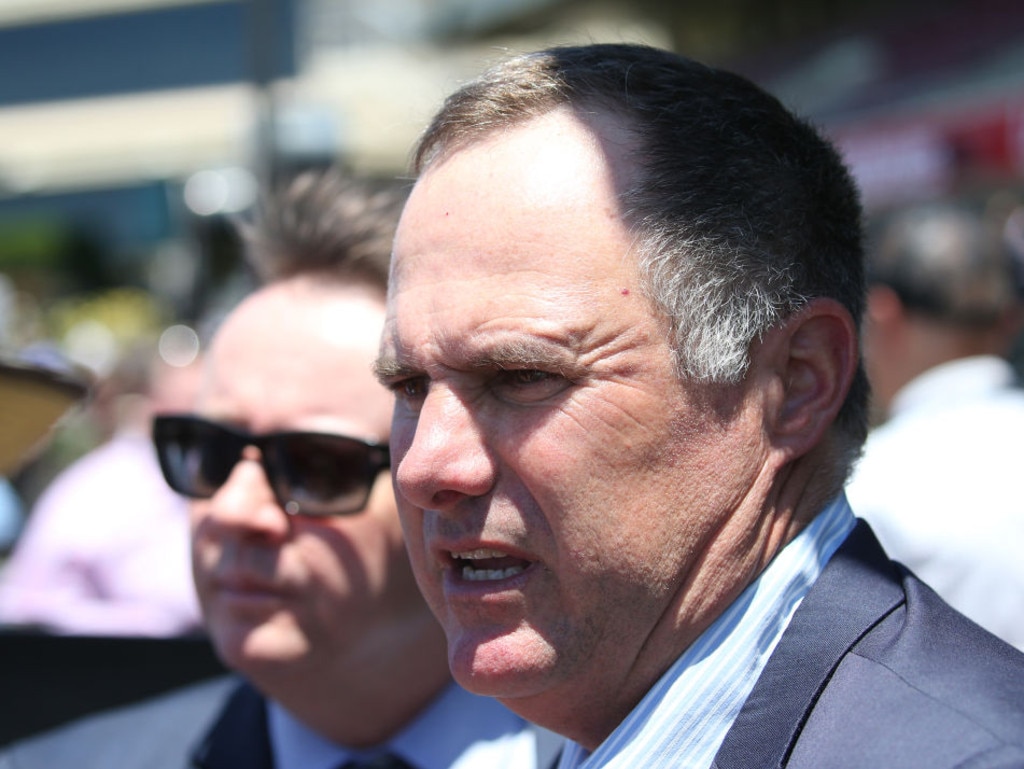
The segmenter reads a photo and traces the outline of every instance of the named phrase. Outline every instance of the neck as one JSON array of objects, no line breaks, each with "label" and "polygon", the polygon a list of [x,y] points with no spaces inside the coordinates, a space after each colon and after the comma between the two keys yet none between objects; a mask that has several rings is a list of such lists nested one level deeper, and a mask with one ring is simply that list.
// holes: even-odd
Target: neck
[{"label": "neck", "polygon": [[828,497],[819,479],[829,462],[827,448],[820,447],[779,469],[766,466],[715,536],[715,542],[705,549],[703,561],[688,576],[634,661],[622,675],[602,682],[598,691],[596,677],[565,684],[557,699],[504,699],[503,703],[521,716],[572,739],[592,752],[614,731],[666,671],[735,600],[756,579],[780,551],[802,531],[824,507]]}]

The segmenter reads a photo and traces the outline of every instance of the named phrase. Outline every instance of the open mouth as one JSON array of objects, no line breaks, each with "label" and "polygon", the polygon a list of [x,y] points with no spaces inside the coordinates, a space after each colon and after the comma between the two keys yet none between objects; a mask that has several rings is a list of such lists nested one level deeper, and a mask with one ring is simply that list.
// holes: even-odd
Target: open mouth
[{"label": "open mouth", "polygon": [[482,548],[465,552],[452,552],[451,556],[456,570],[463,580],[477,582],[502,580],[522,573],[530,565],[529,561],[509,555],[501,551],[487,548]]}]

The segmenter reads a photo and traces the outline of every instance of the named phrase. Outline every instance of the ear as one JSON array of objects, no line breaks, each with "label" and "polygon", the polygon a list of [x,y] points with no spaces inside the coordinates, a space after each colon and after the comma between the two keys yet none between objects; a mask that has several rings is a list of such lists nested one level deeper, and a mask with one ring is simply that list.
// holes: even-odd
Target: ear
[{"label": "ear", "polygon": [[766,434],[771,444],[789,459],[805,454],[821,442],[834,421],[846,397],[857,368],[859,349],[856,327],[848,311],[838,301],[818,297],[783,324],[769,332],[753,351],[752,362],[761,376],[766,377],[764,418]]}]

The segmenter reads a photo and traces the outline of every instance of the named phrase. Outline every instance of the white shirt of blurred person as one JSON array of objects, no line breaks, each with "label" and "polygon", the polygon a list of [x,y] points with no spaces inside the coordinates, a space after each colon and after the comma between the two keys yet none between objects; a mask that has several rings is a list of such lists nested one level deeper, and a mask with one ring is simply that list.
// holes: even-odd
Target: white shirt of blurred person
[{"label": "white shirt of blurred person", "polygon": [[170,636],[196,632],[202,625],[190,571],[188,514],[185,502],[165,485],[150,437],[150,424],[153,413],[181,410],[194,402],[198,384],[199,363],[183,367],[166,365],[149,345],[142,345],[125,355],[94,399],[100,422],[108,424],[109,438],[60,472],[47,486],[33,507],[8,562],[0,575],[0,623],[36,627],[60,634]]},{"label": "white shirt of blurred person", "polygon": [[1024,496],[1020,488],[1024,426],[1024,393],[1006,356],[1020,326],[1019,273],[1000,232],[966,209],[934,204],[903,211],[890,222],[869,265],[870,282],[865,333],[865,357],[883,423],[871,432],[847,490],[853,508],[871,523],[883,545],[956,608],[1001,638],[1024,650]]}]

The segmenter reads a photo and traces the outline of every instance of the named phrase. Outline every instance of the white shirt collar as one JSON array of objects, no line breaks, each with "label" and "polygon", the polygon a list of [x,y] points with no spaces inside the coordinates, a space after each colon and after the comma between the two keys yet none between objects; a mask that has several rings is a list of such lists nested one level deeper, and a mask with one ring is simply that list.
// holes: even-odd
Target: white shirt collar
[{"label": "white shirt collar", "polygon": [[376,755],[389,750],[420,769],[449,769],[476,744],[491,743],[497,752],[504,752],[501,744],[522,741],[524,721],[493,699],[471,694],[452,683],[417,717],[385,744],[369,750],[357,751],[333,743],[311,729],[278,704],[268,700],[268,720],[270,741],[277,769],[334,769],[349,759]]},{"label": "white shirt collar", "polygon": [[763,572],[673,664],[606,740],[590,756],[578,744],[566,742],[559,769],[628,769],[641,766],[647,769],[675,769],[679,767],[708,767],[804,596],[838,547],[853,528],[856,521],[843,493],[838,496],[774,558]]}]

